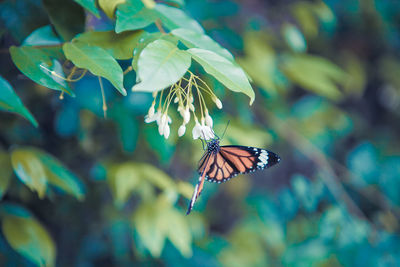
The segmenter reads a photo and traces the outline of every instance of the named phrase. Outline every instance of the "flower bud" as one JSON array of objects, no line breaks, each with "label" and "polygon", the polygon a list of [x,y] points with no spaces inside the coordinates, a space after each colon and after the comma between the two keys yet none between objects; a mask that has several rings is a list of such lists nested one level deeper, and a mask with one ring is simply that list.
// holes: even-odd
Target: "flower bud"
[{"label": "flower bud", "polygon": [[165,113],[163,114],[162,114],[160,122],[160,126],[164,127],[165,124],[167,124],[167,114]]},{"label": "flower bud", "polygon": [[163,136],[164,132],[164,128],[163,125],[159,124],[158,129],[160,135]]},{"label": "flower bud", "polygon": [[213,121],[210,115],[207,113],[205,119],[206,125],[212,128],[213,126]]},{"label": "flower bud", "polygon": [[165,139],[168,139],[170,132],[170,128],[168,124],[166,124],[164,128],[164,133],[163,131]]},{"label": "flower bud", "polygon": [[151,117],[153,117],[155,112],[154,105],[152,105],[149,110],[148,112],[148,116]]},{"label": "flower bud", "polygon": [[218,109],[222,109],[223,106],[221,101],[217,98],[215,98],[214,101],[216,105],[218,108]]},{"label": "flower bud", "polygon": [[183,120],[184,124],[187,124],[190,120],[190,114],[189,107],[186,107],[186,108],[183,113]]},{"label": "flower bud", "polygon": [[179,99],[180,98],[176,97],[174,99],[174,103],[178,103]]},{"label": "flower bud", "polygon": [[185,124],[183,124],[179,127],[178,132],[178,136],[180,137],[184,135],[186,130],[186,128]]},{"label": "flower bud", "polygon": [[191,102],[189,105],[190,110],[193,112],[195,111],[195,107],[194,106]]}]

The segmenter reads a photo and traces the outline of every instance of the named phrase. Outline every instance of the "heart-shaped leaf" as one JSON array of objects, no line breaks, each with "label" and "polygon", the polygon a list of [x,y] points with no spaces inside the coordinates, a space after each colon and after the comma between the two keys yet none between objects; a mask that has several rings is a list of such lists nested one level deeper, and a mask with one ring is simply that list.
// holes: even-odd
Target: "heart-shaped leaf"
[{"label": "heart-shaped leaf", "polygon": [[141,53],[138,62],[138,76],[140,83],[135,85],[131,90],[138,91],[142,91],[153,92],[161,90],[176,83],[187,71],[191,63],[191,57],[187,52],[179,49],[173,43],[160,39],[149,44]]}]

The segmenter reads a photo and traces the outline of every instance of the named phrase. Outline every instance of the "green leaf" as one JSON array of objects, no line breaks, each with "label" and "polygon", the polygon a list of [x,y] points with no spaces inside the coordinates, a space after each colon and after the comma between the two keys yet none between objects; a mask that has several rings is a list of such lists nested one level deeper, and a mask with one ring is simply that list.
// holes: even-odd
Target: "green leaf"
[{"label": "green leaf", "polygon": [[0,201],[2,197],[3,197],[9,186],[10,180],[11,182],[12,171],[10,157],[7,152],[1,151],[0,152],[0,171],[1,169],[0,176]]},{"label": "green leaf", "polygon": [[190,231],[189,226],[184,214],[174,208],[168,200],[168,196],[161,194],[156,201],[150,201],[146,202],[139,207],[133,216],[133,223],[142,243],[149,251],[153,257],[160,257],[166,238],[168,238],[171,242],[180,252],[185,257],[191,257],[192,253],[191,242],[192,244],[192,235]]},{"label": "green leaf", "polygon": [[10,52],[11,56],[14,63],[22,73],[37,83],[42,85],[48,88],[65,92],[72,96],[76,96],[71,90],[67,82],[64,80],[50,73],[53,71],[57,73],[57,75],[64,76],[61,66],[58,61],[54,59],[50,59],[50,57],[37,48],[25,46],[20,47],[10,46]]},{"label": "green leaf", "polygon": [[138,91],[142,91],[153,92],[161,90],[176,83],[187,71],[191,63],[191,58],[188,53],[177,48],[173,43],[163,40],[156,40],[148,45],[141,53],[138,62],[138,76],[140,83],[135,85],[131,90]]},{"label": "green leaf", "polygon": [[[17,209],[22,209],[24,212],[24,216],[20,216],[15,212],[8,214],[4,214],[2,220],[2,231],[6,240],[13,249],[39,266],[54,266],[55,262],[56,252],[55,244],[51,237],[43,225],[38,222],[30,213],[21,207],[16,206]],[[9,211],[13,207],[8,207]],[[13,204],[8,206],[14,206]]]},{"label": "green leaf", "polygon": [[39,198],[43,198],[47,187],[47,179],[45,169],[42,163],[33,150],[27,149],[17,149],[11,152],[11,160],[14,171],[18,178],[33,191],[37,191]]},{"label": "green leaf", "polygon": [[222,47],[216,42],[207,35],[187,29],[182,28],[178,28],[171,31],[171,33],[179,38],[179,40],[183,42],[186,47],[191,48],[200,48],[212,51],[219,55],[224,57],[231,61],[235,60],[234,59],[231,53],[226,49]]},{"label": "green leaf", "polygon": [[58,160],[52,156],[41,151],[37,151],[37,155],[41,161],[44,167],[46,173],[48,184],[52,185],[71,195],[75,196],[79,200],[83,200],[85,195],[85,187],[83,183]]},{"label": "green leaf", "polygon": [[49,25],[47,25],[37,29],[33,32],[24,40],[23,45],[23,46],[44,45],[56,45],[61,44],[61,41],[56,35],[53,31],[52,27]]},{"label": "green leaf", "polygon": [[154,9],[158,12],[158,16],[165,27],[167,27],[170,31],[179,28],[185,28],[200,33],[204,33],[204,30],[198,22],[187,15],[183,10],[165,5],[159,3]]},{"label": "green leaf", "polygon": [[71,1],[57,0],[43,0],[43,4],[46,9],[53,26],[63,39],[65,41],[70,41],[75,35],[84,31],[85,25],[85,13],[83,9],[80,5],[75,2]]},{"label": "green leaf", "polygon": [[66,58],[72,61],[77,67],[82,68],[88,69],[92,73],[97,76],[101,76],[109,80],[117,89],[121,94],[125,96],[127,95],[126,91],[123,87],[123,73],[122,69],[118,63],[107,51],[102,48],[95,46],[90,46],[86,44],[79,42],[73,42],[64,44],[63,48]]},{"label": "green leaf", "polygon": [[240,58],[236,61],[249,73],[254,80],[255,84],[260,87],[264,90],[271,96],[276,96],[278,89],[281,85],[281,82],[279,82],[279,78],[283,76],[277,68],[277,62],[275,52],[273,48],[268,45],[267,41],[257,34],[250,32],[244,36],[245,43],[244,44],[245,57]]},{"label": "green leaf", "polygon": [[118,33],[123,31],[141,29],[148,26],[153,23],[158,19],[161,21],[163,26],[170,30],[181,28],[185,28],[202,34],[204,31],[200,24],[196,21],[188,16],[183,10],[165,5],[161,4],[157,4],[154,8],[148,8],[140,1],[132,0],[118,7],[117,13],[116,32]]},{"label": "green leaf", "polygon": [[109,18],[113,18],[115,10],[116,9],[118,5],[125,3],[126,0],[99,0],[98,2],[100,7],[105,13]]},{"label": "green leaf", "polygon": [[73,0],[89,11],[98,18],[100,18],[100,14],[99,11],[96,6],[95,0]]},{"label": "green leaf", "polygon": [[109,182],[115,201],[116,205],[121,207],[128,199],[131,193],[140,189],[143,182],[148,182],[163,191],[173,192],[171,194],[176,194],[179,189],[178,187],[168,175],[161,170],[149,164],[133,162],[119,164],[111,167],[107,178]]},{"label": "green leaf", "polygon": [[163,249],[165,242],[166,236],[164,224],[167,223],[168,225],[168,220],[164,222],[162,216],[163,210],[160,210],[156,203],[148,202],[141,205],[135,212],[132,219],[135,229],[139,236],[141,241],[145,247],[149,250],[150,254],[154,257],[159,257]]},{"label": "green leaf", "polygon": [[346,73],[337,66],[324,58],[307,55],[293,55],[285,59],[282,66],[283,71],[290,80],[296,84],[315,93],[333,100],[339,100],[342,96],[342,92],[338,89],[337,85],[346,81]]},{"label": "green leaf", "polygon": [[211,51],[197,48],[192,48],[187,50],[198,63],[203,67],[205,71],[227,87],[229,89],[235,92],[240,92],[245,94],[250,97],[250,105],[253,103],[255,96],[254,92],[244,71],[237,65],[233,63],[227,59]]},{"label": "green leaf", "polygon": [[138,67],[137,67],[139,59],[139,57],[144,48],[150,43],[159,39],[163,38],[163,34],[159,32],[157,32],[149,34],[146,32],[144,32],[142,37],[139,41],[139,45],[138,46],[134,48],[133,53],[132,65],[134,70],[137,72]]},{"label": "green leaf", "polygon": [[85,190],[84,186],[78,178],[68,170],[56,159],[52,156],[42,151],[35,148],[17,148],[11,152],[11,160],[14,171],[19,179],[33,191],[37,191],[40,198],[43,198],[48,184],[55,186],[61,190],[74,196],[81,201],[84,198]]},{"label": "green leaf", "polygon": [[115,58],[120,60],[129,59],[133,57],[133,52],[134,48],[138,46],[140,39],[144,36],[144,31],[139,30],[137,31],[128,31],[118,34],[113,31],[95,32],[97,31],[86,32],[82,34],[77,36],[74,40],[88,44],[93,46],[97,46],[102,48],[111,54]]},{"label": "green leaf", "polygon": [[169,210],[165,210],[164,221],[168,221],[165,225],[168,238],[171,242],[180,252],[183,256],[188,258],[192,256],[192,250],[191,246],[192,240],[192,236],[189,228],[188,223],[183,214],[175,209],[171,209]]},{"label": "green leaf", "polygon": [[38,123],[29,111],[23,104],[18,96],[13,89],[9,83],[0,76],[0,110],[4,110],[17,113],[25,118],[29,121],[36,127],[38,126]]},{"label": "green leaf", "polygon": [[144,28],[155,22],[159,15],[152,9],[146,8],[140,0],[132,0],[120,5],[117,10],[116,17],[117,17],[116,22],[115,31],[118,33],[129,30],[136,30]]},{"label": "green leaf", "polygon": [[125,163],[112,167],[108,174],[108,179],[114,198],[116,205],[120,207],[127,201],[131,194],[135,189],[139,188],[141,182],[142,176],[141,178],[142,172],[138,171],[139,167],[132,163]]}]

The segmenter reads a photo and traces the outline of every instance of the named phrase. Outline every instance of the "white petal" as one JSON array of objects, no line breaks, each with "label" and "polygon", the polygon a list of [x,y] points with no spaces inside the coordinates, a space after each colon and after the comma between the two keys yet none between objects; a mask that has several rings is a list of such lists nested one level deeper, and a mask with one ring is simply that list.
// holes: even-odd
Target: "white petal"
[{"label": "white petal", "polygon": [[183,120],[184,124],[187,124],[190,120],[190,114],[189,107],[187,107],[184,112],[183,115]]},{"label": "white petal", "polygon": [[148,116],[151,117],[153,117],[155,113],[155,110],[153,105],[152,105],[149,110],[148,112]]},{"label": "white petal", "polygon": [[205,120],[207,126],[212,127],[213,125],[213,121],[210,115],[207,114]]},{"label": "white petal", "polygon": [[161,125],[159,125],[158,130],[160,135],[163,136],[164,132],[164,127]]},{"label": "white petal", "polygon": [[178,136],[180,137],[184,135],[186,130],[186,126],[184,124],[180,126],[178,130]]},{"label": "white petal", "polygon": [[221,101],[217,98],[215,100],[216,106],[219,108],[217,109],[222,109],[223,106]]},{"label": "white petal", "polygon": [[201,131],[201,126],[197,121],[195,126],[194,126],[192,131],[193,139],[198,139],[200,137]]},{"label": "white petal", "polygon": [[166,124],[164,128],[164,135],[165,139],[168,139],[170,132],[170,128],[168,124]]}]

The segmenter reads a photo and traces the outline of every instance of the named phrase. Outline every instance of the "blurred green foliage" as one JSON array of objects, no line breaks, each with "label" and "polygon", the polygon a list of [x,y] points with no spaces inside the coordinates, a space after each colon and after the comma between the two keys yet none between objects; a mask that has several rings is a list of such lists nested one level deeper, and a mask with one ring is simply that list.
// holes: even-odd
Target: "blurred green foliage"
[{"label": "blurred green foliage", "polygon": [[[151,0],[108,1],[80,0],[71,1],[5,0],[0,3],[0,56],[2,64],[0,73],[0,266],[372,266],[399,266],[400,170],[399,136],[400,96],[399,62],[400,34],[399,24],[400,2],[371,0],[263,1],[224,0],[220,1],[180,0],[155,2]],[[221,185],[207,183],[194,211],[187,217],[184,212],[198,178],[195,170],[202,153],[201,144],[188,133],[181,138],[177,136],[179,113],[172,110],[171,136],[167,140],[160,136],[154,124],[144,124],[143,119],[153,100],[151,93],[124,91],[145,82],[161,89],[179,79],[188,69],[205,80],[225,105],[223,109],[210,108],[217,135],[222,133],[229,119],[230,123],[222,143],[268,148],[283,157],[281,163],[267,171],[241,176]],[[180,65],[174,75],[153,77],[151,60],[162,54],[173,66]],[[72,64],[90,71],[73,83],[66,83],[64,69],[73,68]],[[142,51],[148,52],[149,61],[140,61]],[[172,34],[161,34],[155,22]],[[246,74],[252,81],[254,92],[248,84]],[[107,102],[107,110],[103,110],[103,94]],[[170,69],[170,65],[160,64],[160,68]]]}]

